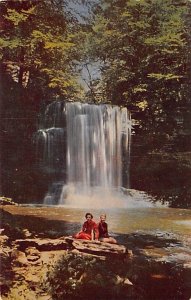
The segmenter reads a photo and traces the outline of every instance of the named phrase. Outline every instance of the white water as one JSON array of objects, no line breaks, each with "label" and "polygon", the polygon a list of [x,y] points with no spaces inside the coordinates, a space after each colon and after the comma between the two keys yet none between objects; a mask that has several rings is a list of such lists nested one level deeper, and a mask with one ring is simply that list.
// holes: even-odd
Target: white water
[{"label": "white water", "polygon": [[[80,187],[76,186],[71,186],[65,185],[62,190],[64,195],[63,200],[65,200],[60,202],[59,205],[66,207],[80,208],[93,209],[105,209],[103,210],[110,209],[122,208],[126,209],[141,208],[166,207],[158,202],[152,202],[152,198],[150,197],[144,192],[128,189],[115,189],[105,190],[102,188],[92,188],[91,193],[87,194],[81,192]],[[78,188],[80,192],[77,194]]]},{"label": "white water", "polygon": [[[126,155],[126,160],[129,160],[130,138],[131,125],[130,116],[125,108],[113,107],[109,105],[93,105],[77,103],[70,103],[66,105],[67,133],[67,171],[68,176],[67,185],[68,197],[65,199],[61,196],[59,204],[63,203],[84,206],[89,206],[90,203],[98,204],[99,199],[106,201],[110,198],[108,206],[116,204],[112,202],[113,197],[113,188],[118,189],[122,186],[122,149]],[[65,196],[66,187],[64,187],[64,194]],[[117,198],[115,194],[115,203]],[[125,185],[128,186],[128,181]]]},{"label": "white water", "polygon": [[[121,192],[121,187],[129,188],[129,172],[130,150],[131,128],[131,120],[130,115],[126,108],[108,105],[97,105],[77,103],[68,103],[54,102],[46,108],[45,116],[37,135],[37,152],[41,152],[40,157],[40,163],[46,172],[53,173],[59,169],[62,170],[59,180],[53,181],[44,199],[44,204],[50,204],[67,205],[77,207],[84,207],[97,208],[106,207],[110,208],[119,207],[132,207],[136,197],[132,197],[131,193],[125,194]],[[138,199],[139,206],[143,206],[143,201],[147,207],[149,205],[141,195]],[[67,174],[65,180],[61,175],[65,173]]]},{"label": "white water", "polygon": [[[62,128],[58,128],[53,127],[45,129],[40,129],[36,138],[37,142],[37,149],[38,155],[40,162],[43,166],[46,170],[46,168],[53,169],[55,165],[55,160],[60,160],[59,157],[61,154],[60,152],[64,150],[63,140],[64,138],[64,129]],[[39,148],[41,151],[40,156],[39,153]]]}]

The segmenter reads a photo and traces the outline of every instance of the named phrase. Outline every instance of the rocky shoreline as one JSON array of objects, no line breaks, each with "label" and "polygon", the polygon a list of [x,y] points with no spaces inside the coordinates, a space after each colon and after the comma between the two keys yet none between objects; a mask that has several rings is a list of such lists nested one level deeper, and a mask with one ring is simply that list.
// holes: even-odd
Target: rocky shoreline
[{"label": "rocky shoreline", "polygon": [[[181,299],[190,300],[191,288],[191,271],[190,264],[179,266],[159,260],[159,245],[162,241],[159,236],[152,240],[150,235],[140,236],[132,235],[128,237],[128,244],[121,243],[116,245],[94,241],[87,241],[77,240],[67,236],[59,236],[52,237],[35,233],[31,233],[28,228],[18,224],[13,215],[7,212],[5,207],[1,207],[1,233],[0,237],[1,251],[1,275],[0,279],[1,291],[1,296],[3,300],[30,300],[34,299],[43,300],[55,300],[54,291],[56,288],[55,277],[52,284],[52,274],[61,267],[61,277],[69,263],[69,259],[73,261],[80,259],[87,263],[88,259],[93,260],[101,267],[108,268],[105,274],[101,268],[93,281],[91,278],[91,286],[97,286],[98,282],[108,284],[114,289],[112,291],[120,294],[112,299],[121,299],[121,290],[123,294],[123,299]],[[84,292],[83,286],[89,286],[89,280],[87,283],[87,271],[83,270],[78,278],[76,276],[74,284],[78,284]],[[60,299],[74,299],[63,296],[64,285],[62,288]],[[169,237],[164,241],[170,245],[174,241]],[[60,276],[58,280],[62,286],[62,283]],[[73,267],[77,270],[78,264]],[[107,276],[110,272],[110,278]],[[65,287],[69,283],[65,283]],[[82,299],[78,297],[76,299]]]},{"label": "rocky shoreline", "polygon": [[[46,279],[48,270],[56,265],[60,259],[70,253],[81,256],[81,255],[94,257],[102,261],[106,259],[116,259],[125,261],[132,258],[132,251],[128,251],[124,245],[112,244],[94,241],[77,240],[71,237],[49,238],[27,238],[30,234],[26,228],[23,232],[26,238],[14,240],[13,236],[8,236],[3,232],[7,233],[8,227],[4,231],[3,229],[0,236],[1,252],[1,261],[4,268],[2,268],[1,281],[1,287],[2,299],[30,299],[48,300],[53,299],[51,295],[43,290],[41,285]],[[123,278],[118,275],[116,278],[116,284],[123,283],[126,285],[133,285],[131,281],[127,278]]]}]

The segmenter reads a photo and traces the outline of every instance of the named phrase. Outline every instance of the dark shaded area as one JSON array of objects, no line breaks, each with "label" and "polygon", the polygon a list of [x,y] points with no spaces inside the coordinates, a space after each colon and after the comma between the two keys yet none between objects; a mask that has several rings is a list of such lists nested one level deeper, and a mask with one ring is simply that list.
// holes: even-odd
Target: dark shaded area
[{"label": "dark shaded area", "polygon": [[[12,270],[11,261],[11,259],[4,256],[2,257],[1,258],[1,274],[3,274],[3,277],[6,278],[6,282],[3,280],[5,282],[1,283],[0,289],[1,295],[3,295],[7,294],[9,290],[12,285],[12,284],[15,274]],[[1,280],[2,282],[2,277]]]},{"label": "dark shaded area", "polygon": [[60,171],[52,173],[44,172],[40,167],[36,154],[35,134],[39,126],[41,111],[50,101],[46,98],[48,100],[44,100],[46,96],[41,87],[28,86],[27,88],[24,88],[12,80],[8,74],[6,74],[5,67],[1,65],[0,69],[1,93],[1,105],[0,109],[1,119],[0,137],[1,149],[1,195],[7,196],[13,198],[15,202],[24,203],[41,203],[48,189],[50,182],[58,177]]},{"label": "dark shaded area", "polygon": [[179,299],[188,300],[190,297],[190,292],[191,290],[189,277],[190,275],[190,271],[188,272],[181,267],[175,265],[171,263],[167,263],[152,261],[148,261],[145,259],[139,257],[134,259],[129,267],[134,271],[131,278],[132,282],[144,290],[144,298],[142,299],[149,300],[147,299],[160,300],[167,299],[172,300]]},{"label": "dark shaded area", "polygon": [[1,272],[0,278],[1,282],[0,287],[0,291],[1,295],[3,295],[7,294],[11,286],[12,286],[15,274],[13,270],[12,269],[11,260],[10,256],[3,254],[1,254],[0,257],[1,264],[0,269],[0,274]]},{"label": "dark shaded area", "polygon": [[132,260],[128,261],[126,267],[129,271],[129,276],[133,283],[140,287],[144,291],[144,295],[143,299],[147,299],[160,300],[167,299],[171,300],[180,299],[186,300],[190,299],[191,287],[191,270],[183,267],[180,263],[176,263],[164,261],[157,261],[151,256],[145,255],[142,250],[152,249],[157,248],[162,250],[167,247],[176,247],[182,245],[181,241],[171,237],[158,237],[154,235],[149,234],[137,233],[133,233],[129,235],[122,234],[117,237],[118,242],[124,244],[127,248],[132,250],[134,255]]},{"label": "dark shaded area", "polygon": [[32,236],[44,237],[53,238],[58,238],[64,235],[72,235],[78,231],[81,227],[80,223],[70,222],[59,220],[53,220],[51,215],[46,218],[36,216],[28,215],[13,215],[2,209],[0,213],[1,215],[1,224],[2,228],[5,228],[5,234],[11,235],[14,239],[17,238],[23,238],[24,236],[21,230],[23,228],[28,229]]},{"label": "dark shaded area", "polygon": [[78,300],[85,299],[91,299],[95,300],[100,299],[112,300],[119,299],[133,299],[135,300],[144,299],[143,295],[144,291],[137,286],[131,285],[126,285],[122,283],[116,283],[116,278],[120,276],[125,276],[128,274],[125,270],[126,265],[118,258],[114,260],[108,259],[104,260],[90,256],[84,256],[72,253],[70,253],[63,257],[55,266],[54,270],[50,271],[47,277],[47,281],[44,289],[48,289],[54,300],[61,299],[74,299]]},{"label": "dark shaded area", "polygon": [[[132,233],[128,235],[122,234],[118,235],[117,242],[123,244],[129,249],[137,249],[137,251],[140,251],[140,249],[144,249],[152,247],[155,248],[163,248],[174,245],[175,246],[180,246],[182,245],[181,241],[180,241],[175,238],[170,237],[170,234],[166,234],[165,238],[164,236],[159,237],[151,234],[135,233]],[[141,254],[141,252],[137,252],[137,254]]]},{"label": "dark shaded area", "polygon": [[24,198],[31,199],[36,193],[36,171],[33,166],[34,162],[35,150],[32,141],[33,134],[36,130],[37,126],[37,119],[39,108],[38,96],[34,97],[33,93],[30,97],[28,89],[22,89],[18,84],[13,82],[5,72],[5,69],[1,66],[1,85],[1,162],[2,165],[1,172],[2,189],[1,194],[8,195],[17,201],[19,201]]},{"label": "dark shaded area", "polygon": [[187,151],[179,152],[171,148],[167,151],[156,151],[150,152],[150,144],[146,144],[142,141],[138,142],[138,137],[133,137],[131,161],[130,171],[131,177],[131,188],[145,191],[152,195],[155,200],[163,203],[167,202],[170,207],[179,208],[191,208],[191,179],[190,175],[191,169],[191,152]]}]

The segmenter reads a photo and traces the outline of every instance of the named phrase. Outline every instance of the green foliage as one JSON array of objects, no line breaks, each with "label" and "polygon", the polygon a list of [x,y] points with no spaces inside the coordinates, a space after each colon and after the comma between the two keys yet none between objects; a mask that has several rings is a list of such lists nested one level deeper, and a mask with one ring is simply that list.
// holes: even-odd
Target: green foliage
[{"label": "green foliage", "polygon": [[[126,106],[135,113],[134,116],[140,119],[140,113],[142,118],[139,122],[138,130],[142,132],[146,132],[150,131],[150,134],[159,134],[165,132],[171,135],[180,131],[177,119],[177,111],[179,111],[183,119],[185,108],[187,110],[190,104],[188,96],[188,53],[190,53],[189,44],[189,32],[190,30],[188,21],[190,5],[189,1],[178,3],[167,0],[157,0],[153,1],[145,0],[138,1],[134,0],[125,1],[115,0],[110,1],[106,0],[102,0],[94,9],[94,16],[91,28],[86,34],[85,40],[88,60],[97,60],[100,64],[101,78],[102,83],[98,92],[102,94],[103,101],[111,102],[114,104],[121,104]],[[140,103],[144,103],[147,102],[144,112]]]},{"label": "green foliage", "polygon": [[[75,68],[76,50],[75,52],[76,44],[74,30],[75,19],[70,19],[65,11],[57,11],[56,2],[50,1],[38,1],[20,4],[7,3],[4,9],[2,20],[3,20],[4,27],[0,41],[0,52],[2,59],[2,63],[6,65],[7,61],[15,65],[19,66],[18,80],[18,84],[24,87],[24,85],[31,90],[41,89],[40,94],[46,93],[64,95],[69,98],[75,97],[80,88],[77,81],[77,74]],[[27,71],[29,75],[28,83],[23,84],[24,75]],[[44,84],[40,86],[38,82],[43,82]],[[50,70],[46,73],[44,70]]]},{"label": "green foliage", "polygon": [[5,19],[11,22],[15,26],[19,25],[20,22],[25,22],[28,18],[34,11],[34,7],[31,8],[27,10],[21,10],[19,13],[18,11],[14,9],[9,9],[8,7],[7,12],[7,16],[6,14]]},{"label": "green foliage", "polygon": [[190,208],[191,206],[191,188],[190,190],[191,182],[189,174],[191,170],[191,152],[184,152],[173,154],[171,153],[169,154],[164,151],[162,152],[154,152],[150,153],[145,157],[141,157],[133,159],[132,163],[135,169],[131,178],[133,184],[137,189],[144,190],[148,191],[157,201],[161,201],[161,203],[168,203],[169,207]]},{"label": "green foliage", "polygon": [[122,273],[126,275],[126,271],[123,263],[116,259],[115,261],[99,261],[101,260],[90,256],[78,255],[70,253],[63,257],[58,264],[53,270],[48,273],[48,279],[46,285],[52,295],[53,299],[100,299],[132,299],[134,296],[136,300],[136,293],[132,286],[126,286],[123,282],[117,284],[117,275]]}]

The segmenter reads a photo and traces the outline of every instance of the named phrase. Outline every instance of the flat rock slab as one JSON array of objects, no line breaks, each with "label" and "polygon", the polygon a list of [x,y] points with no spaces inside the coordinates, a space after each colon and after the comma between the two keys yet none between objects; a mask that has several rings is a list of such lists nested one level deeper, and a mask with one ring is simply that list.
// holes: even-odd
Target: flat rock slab
[{"label": "flat rock slab", "polygon": [[89,253],[99,255],[112,255],[112,254],[116,255],[125,254],[127,253],[127,250],[125,246],[117,244],[113,244],[97,241],[80,240],[76,239],[65,238],[65,240],[72,244],[72,246],[76,249],[81,252]]},{"label": "flat rock slab", "polygon": [[68,249],[68,244],[65,240],[57,239],[41,239],[37,238],[35,239],[19,239],[14,241],[13,245],[15,246],[22,251],[26,251],[24,250],[29,247],[34,247],[40,251],[49,251],[60,250],[64,250]]},{"label": "flat rock slab", "polygon": [[75,249],[80,252],[97,255],[99,256],[118,255],[123,255],[121,256],[128,254],[128,252],[125,246],[124,245],[114,244],[107,243],[98,241],[92,241],[75,239],[71,237],[63,237],[59,239],[38,239],[40,238],[32,239],[21,239],[15,240],[14,244],[13,245],[18,249],[21,251],[25,251],[28,247],[34,247],[40,251],[44,251],[67,250],[73,250]]}]

